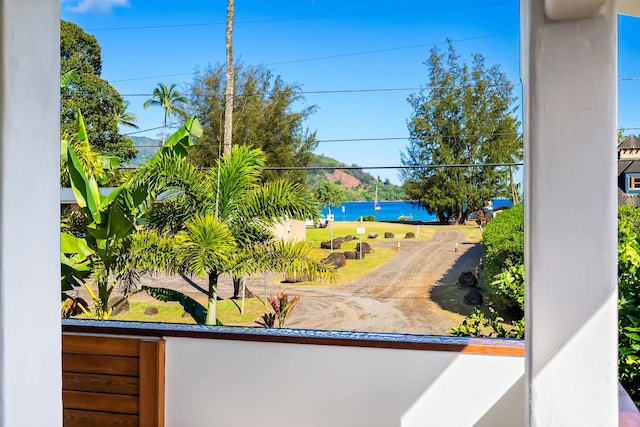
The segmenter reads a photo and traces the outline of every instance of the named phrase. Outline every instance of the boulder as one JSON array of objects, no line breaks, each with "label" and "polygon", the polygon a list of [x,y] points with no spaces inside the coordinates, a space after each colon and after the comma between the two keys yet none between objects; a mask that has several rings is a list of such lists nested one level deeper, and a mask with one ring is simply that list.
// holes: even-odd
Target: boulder
[{"label": "boulder", "polygon": [[346,258],[346,259],[357,260],[365,257],[363,253],[361,258],[360,253],[361,252],[353,251],[345,251],[344,254]]},{"label": "boulder", "polygon": [[369,233],[368,236],[369,239],[374,239],[378,237],[378,233]]},{"label": "boulder", "polygon": [[481,293],[476,289],[471,289],[463,298],[463,302],[468,305],[475,305],[473,306],[481,305],[483,302],[483,297]]},{"label": "boulder", "polygon": [[121,297],[114,297],[109,300],[108,305],[109,307],[113,307],[112,311],[111,316],[115,316],[121,313],[130,311],[130,305],[128,299],[121,302],[121,303],[114,307],[114,306],[117,302],[121,300]]},{"label": "boulder", "polygon": [[393,238],[395,237],[393,233],[389,232],[385,232],[384,234],[384,238]]},{"label": "boulder", "polygon": [[353,240],[353,236],[349,235],[344,236],[343,238],[345,242],[349,242],[349,241]]},{"label": "boulder", "polygon": [[337,252],[329,255],[329,256],[322,260],[323,265],[331,265],[336,269],[338,269],[345,266],[347,260],[344,254],[342,253],[337,253]]},{"label": "boulder", "polygon": [[287,273],[286,271],[284,280],[281,282],[286,283],[295,283],[311,281],[311,277],[307,274],[300,274],[288,272]]},{"label": "boulder", "polygon": [[159,312],[157,308],[155,307],[149,307],[144,311],[144,315],[150,316],[154,316],[158,314]]},{"label": "boulder", "polygon": [[411,232],[407,232],[405,235],[405,239],[413,238],[417,237],[415,235],[415,233]]},{"label": "boulder", "polygon": [[477,279],[473,273],[466,271],[468,272],[463,272],[459,277],[458,282],[461,287],[466,288],[473,287],[477,287],[478,283]]},{"label": "boulder", "polygon": [[342,241],[337,241],[337,239],[335,239],[334,238],[333,243],[331,241],[321,242],[321,248],[324,249],[340,249]]},{"label": "boulder", "polygon": [[357,243],[356,246],[356,252],[358,252],[362,251],[363,254],[367,254],[374,253],[374,251],[368,243],[364,242],[362,243]]},{"label": "boulder", "polygon": [[182,319],[188,319],[192,318],[191,314],[187,312],[183,312],[183,314],[181,316]]}]

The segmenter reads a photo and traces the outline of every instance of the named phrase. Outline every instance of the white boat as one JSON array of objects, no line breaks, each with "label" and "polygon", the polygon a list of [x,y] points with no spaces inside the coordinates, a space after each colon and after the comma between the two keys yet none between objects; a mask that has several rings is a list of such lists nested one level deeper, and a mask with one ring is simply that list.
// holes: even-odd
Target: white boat
[{"label": "white boat", "polygon": [[376,184],[375,200],[374,203],[374,210],[381,210],[381,207],[378,203],[378,188]]}]

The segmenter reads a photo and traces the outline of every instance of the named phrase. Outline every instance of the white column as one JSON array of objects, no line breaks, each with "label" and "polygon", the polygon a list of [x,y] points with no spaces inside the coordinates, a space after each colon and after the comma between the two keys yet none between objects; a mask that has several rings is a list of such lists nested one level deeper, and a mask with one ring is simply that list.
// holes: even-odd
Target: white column
[{"label": "white column", "polygon": [[[617,426],[617,293],[616,286],[617,264],[616,244],[617,208],[616,182],[617,168],[615,148],[617,112],[617,17],[611,1],[590,18],[579,17],[585,10],[579,6],[574,20],[552,21],[545,17],[545,0],[521,0],[521,69],[524,86],[525,174],[525,203],[526,327],[527,343],[526,358],[528,405],[527,426]],[[566,0],[578,6],[589,2]],[[570,11],[564,9],[563,18],[571,18]]]},{"label": "white column", "polygon": [[0,0],[0,426],[58,426],[62,424],[61,392],[61,361],[59,252],[59,2],[51,0]]}]

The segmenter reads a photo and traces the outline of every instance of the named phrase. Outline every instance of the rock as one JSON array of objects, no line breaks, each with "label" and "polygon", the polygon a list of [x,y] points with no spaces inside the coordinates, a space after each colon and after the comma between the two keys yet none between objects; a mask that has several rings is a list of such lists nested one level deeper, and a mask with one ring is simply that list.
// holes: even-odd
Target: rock
[{"label": "rock", "polygon": [[478,283],[477,279],[476,278],[473,273],[469,272],[464,272],[459,276],[458,283],[459,283],[461,287],[465,288],[472,287],[477,287]]},{"label": "rock", "polygon": [[483,302],[483,297],[481,293],[476,289],[471,289],[463,298],[463,302],[468,305],[475,305],[473,306],[481,305]]},{"label": "rock", "polygon": [[188,312],[183,312],[183,314],[181,316],[182,319],[188,319],[192,317]]},{"label": "rock", "polygon": [[321,248],[324,249],[340,249],[342,241],[337,241],[337,239],[334,239],[332,245],[331,241],[321,242]]},{"label": "rock", "polygon": [[349,235],[343,237],[344,241],[348,242],[352,240],[353,240],[353,236]]},{"label": "rock", "polygon": [[374,239],[378,237],[378,233],[369,233],[368,236],[369,239]]},{"label": "rock", "polygon": [[358,236],[354,236],[356,235],[352,236],[352,240],[358,240],[361,238]]},{"label": "rock", "polygon": [[415,238],[415,233],[411,232],[407,232],[405,235],[405,239],[414,238]]},{"label": "rock", "polygon": [[115,316],[121,313],[130,311],[130,305],[128,299],[123,301],[115,307],[113,306],[121,300],[121,297],[114,297],[109,300],[108,305],[109,307],[113,307],[112,311],[111,316]]},{"label": "rock", "polygon": [[155,307],[149,307],[144,311],[144,315],[150,316],[154,316],[158,314],[159,312],[157,308]]},{"label": "rock", "polygon": [[333,253],[321,261],[325,265],[331,265],[336,269],[338,269],[345,266],[346,264],[346,260],[347,260],[344,254],[342,253]]},{"label": "rock", "polygon": [[357,243],[356,246],[356,252],[360,252],[362,249],[363,254],[367,254],[374,253],[374,251],[368,243],[364,242],[362,243]]},{"label": "rock", "polygon": [[292,273],[291,272],[287,272],[283,281],[281,282],[286,283],[295,283],[311,281],[311,277],[309,275]]},{"label": "rock", "polygon": [[389,232],[385,232],[384,234],[384,238],[393,238],[395,237],[393,233]]},{"label": "rock", "polygon": [[336,244],[341,245],[343,242],[344,244],[345,238],[341,236],[333,239],[334,244],[334,248]]},{"label": "rock", "polygon": [[347,260],[348,259],[355,260],[359,259],[364,258],[364,254],[363,253],[361,258],[360,256],[360,252],[354,251],[345,251],[344,254]]}]

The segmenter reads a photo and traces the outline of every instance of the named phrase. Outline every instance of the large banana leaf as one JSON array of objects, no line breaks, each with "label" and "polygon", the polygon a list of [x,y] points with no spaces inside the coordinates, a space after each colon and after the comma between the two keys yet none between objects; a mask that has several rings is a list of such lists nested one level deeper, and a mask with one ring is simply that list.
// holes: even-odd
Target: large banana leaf
[{"label": "large banana leaf", "polygon": [[62,292],[72,290],[74,286],[78,286],[82,284],[85,278],[91,274],[92,269],[91,256],[95,253],[87,244],[85,240],[65,233],[61,233],[61,278]]},{"label": "large banana leaf", "polygon": [[142,289],[146,291],[152,297],[162,302],[179,302],[183,307],[185,311],[191,315],[198,324],[205,324],[207,309],[199,303],[190,297],[180,292],[171,289],[143,286]]}]

